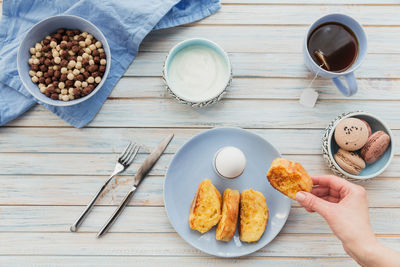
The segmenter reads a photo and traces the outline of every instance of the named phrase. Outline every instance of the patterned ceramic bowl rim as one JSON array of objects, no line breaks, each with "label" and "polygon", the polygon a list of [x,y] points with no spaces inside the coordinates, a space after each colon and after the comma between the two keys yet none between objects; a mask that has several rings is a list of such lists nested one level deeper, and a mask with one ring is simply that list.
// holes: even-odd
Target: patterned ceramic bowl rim
[{"label": "patterned ceramic bowl rim", "polygon": [[[166,88],[170,95],[181,103],[189,105],[193,107],[204,107],[213,104],[217,102],[222,98],[230,84],[232,79],[232,70],[231,63],[229,59],[228,55],[219,45],[214,42],[204,38],[190,38],[192,39],[187,39],[175,45],[169,52],[164,62],[162,75]],[[212,97],[199,102],[193,101],[181,95],[178,95],[168,83],[168,79],[167,68],[170,62],[171,58],[170,56],[178,49],[187,44],[192,42],[196,45],[196,41],[203,43],[207,43],[211,45],[224,59],[228,66],[228,77],[224,88],[222,88]]]},{"label": "patterned ceramic bowl rim", "polygon": [[[370,179],[375,177],[381,174],[389,165],[393,158],[394,154],[394,140],[393,135],[389,127],[380,119],[374,115],[366,112],[360,111],[355,111],[341,114],[330,123],[326,129],[323,137],[322,148],[323,152],[323,156],[330,169],[337,175],[352,181],[357,181]],[[331,150],[331,143],[333,139],[333,134],[335,129],[337,125],[341,120],[346,118],[358,116],[358,115],[362,115],[370,117],[375,120],[379,122],[385,128],[385,132],[390,136],[391,140],[390,146],[391,152],[389,158],[382,168],[378,171],[370,175],[366,175],[362,176],[358,175],[353,175],[346,172],[341,168],[337,164],[333,157],[333,154]]]}]

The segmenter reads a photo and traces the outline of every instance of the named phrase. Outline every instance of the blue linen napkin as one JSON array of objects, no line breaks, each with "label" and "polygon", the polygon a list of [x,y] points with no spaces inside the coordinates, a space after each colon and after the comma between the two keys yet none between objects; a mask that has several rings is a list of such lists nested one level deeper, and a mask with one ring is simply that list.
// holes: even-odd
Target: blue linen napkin
[{"label": "blue linen napkin", "polygon": [[[82,0],[3,0],[3,12],[0,24],[0,125],[3,125],[19,116],[38,102],[67,122],[76,127],[80,128],[89,123],[95,116],[111,92],[116,83],[121,77],[137,54],[139,46],[144,37],[153,29],[162,29],[196,21],[212,14],[220,8],[219,0],[110,0],[104,1]],[[19,78],[16,61],[18,47],[24,35],[34,24],[48,17],[64,13],[79,16],[90,21],[98,27],[106,37],[110,47],[112,56],[111,68],[106,81],[100,91],[84,102],[73,106],[63,107],[56,107],[41,103],[32,97],[25,88]]]}]

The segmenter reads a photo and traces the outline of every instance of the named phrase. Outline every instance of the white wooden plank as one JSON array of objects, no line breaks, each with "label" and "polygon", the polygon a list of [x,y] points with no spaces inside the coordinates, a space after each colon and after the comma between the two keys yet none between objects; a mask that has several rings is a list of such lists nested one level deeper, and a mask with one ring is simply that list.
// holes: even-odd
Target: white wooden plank
[{"label": "white wooden plank", "polygon": [[[113,171],[118,154],[81,154],[37,153],[2,153],[0,163],[0,175],[28,175],[32,174],[39,175],[107,175]],[[312,175],[324,173],[329,171],[321,155],[287,155],[283,154],[284,157],[301,163],[308,172]],[[151,171],[149,175],[165,175],[167,168],[173,157],[173,154],[163,154]],[[381,176],[384,177],[399,177],[400,169],[400,156],[395,156],[389,167]],[[144,160],[147,154],[139,154],[130,168],[121,175],[126,176],[131,178]]]},{"label": "white wooden plank", "polygon": [[[50,176],[36,175],[28,176],[9,175],[5,176],[0,176],[0,205],[87,205],[95,193],[106,178],[105,176]],[[377,178],[360,184],[366,188],[370,207],[389,207],[396,208],[400,207],[399,203],[400,195],[400,178]],[[163,189],[164,177],[160,176],[148,176],[143,182],[130,203],[131,206],[163,206]],[[113,183],[113,186],[109,188],[97,204],[106,206],[111,205],[118,205],[132,184],[132,176],[124,176],[117,179],[117,184]],[[293,201],[292,206],[298,206],[297,202]]]},{"label": "white wooden plank", "polygon": [[[311,80],[304,78],[248,78],[236,77],[232,82],[224,98],[229,99],[287,99],[298,100],[303,89],[309,86],[319,91],[319,100],[348,100],[349,98],[340,93],[332,81],[328,79],[318,78],[310,85]],[[112,98],[171,98],[166,89],[161,77],[138,77],[126,76],[119,81],[109,97]],[[359,92],[355,95],[350,98],[356,100],[400,100],[400,79],[358,79]]]},{"label": "white wooden plank", "polygon": [[[0,232],[68,232],[73,220],[79,216],[83,209],[81,206],[0,206],[2,217],[2,225],[0,228]],[[137,232],[158,233],[175,232],[166,215],[164,207],[127,207],[110,230],[110,232]],[[292,207],[287,223],[280,233],[287,234],[321,234],[332,233],[326,222],[317,213],[309,213],[300,207]],[[400,221],[400,208],[370,208],[370,215],[373,231],[377,234],[395,234],[400,233],[400,225],[392,222]],[[112,207],[99,206],[94,209],[87,218],[79,229],[79,232],[87,232],[96,233],[116,208]]]},{"label": "white wooden plank", "polygon": [[[283,53],[229,53],[229,57],[231,61],[233,74],[236,77],[272,77],[295,78],[308,78],[311,80],[314,75],[310,73],[304,64],[303,55],[299,53],[292,53],[287,52]],[[400,67],[397,63],[400,59],[400,54],[368,54],[360,67],[355,73],[357,78],[400,78]],[[143,52],[138,54],[137,58],[133,62],[128,69],[125,76],[161,76],[162,69],[167,53],[165,52]],[[299,46],[303,45],[299,42]]]},{"label": "white wooden plank", "polygon": [[[144,39],[140,47],[140,51],[145,52],[167,52],[176,44],[186,39],[200,37],[210,39],[222,46],[226,51],[231,52],[275,53],[302,53],[303,47],[303,43],[308,26],[295,26],[285,25],[263,26],[253,25],[243,26],[219,25],[221,26],[209,25],[203,25],[196,27],[189,27],[185,26],[153,31]],[[372,26],[364,28],[368,38],[368,53],[399,53],[400,49],[397,44],[398,36],[398,27],[377,27]]]},{"label": "white wooden plank", "polygon": [[345,267],[352,266],[358,266],[352,259],[346,258],[282,258],[260,257],[245,257],[230,259],[210,257],[157,257],[125,256],[114,257],[102,256],[81,256],[77,257],[69,256],[0,256],[0,262],[7,266],[51,266],[56,262],[58,266],[135,266],[150,266],[154,267],[177,266],[185,266],[202,267],[206,265],[211,267],[222,266],[258,266],[262,267],[267,266],[311,266],[309,267],[318,266],[341,266]]},{"label": "white wooden plank", "polygon": [[[391,129],[400,129],[400,118],[395,112],[398,108],[397,102],[393,101],[384,102],[372,101],[354,101],[350,99],[346,101],[319,101],[313,109],[301,106],[298,101],[286,100],[277,101],[269,100],[224,100],[217,104],[204,108],[192,108],[173,99],[127,99],[125,100],[108,100],[94,119],[88,126],[93,127],[186,127],[196,127],[204,128],[226,126],[236,126],[247,128],[324,128],[335,118],[344,112],[362,110],[369,112],[383,119]],[[65,122],[38,104],[22,116],[8,124],[8,126],[69,126]]]},{"label": "white wooden plank", "polygon": [[334,13],[344,13],[355,18],[363,25],[400,25],[400,19],[397,15],[400,11],[400,5],[384,6],[368,5],[364,6],[344,5],[338,6],[334,5],[330,6],[323,5],[319,6],[286,5],[225,5],[215,14],[200,21],[195,24],[259,24],[263,25],[268,24],[301,25],[306,25],[310,24],[325,14]]},{"label": "white wooden plank", "polygon": [[[192,247],[188,244],[175,233],[109,233],[100,239],[96,238],[94,233],[18,233],[0,233],[0,237],[3,242],[0,243],[0,255],[90,255],[113,256],[126,255],[149,256],[181,255],[190,256],[206,256],[205,254]],[[339,240],[334,235],[279,235],[268,245],[251,255],[254,256],[291,257],[348,257],[344,251]],[[396,236],[384,236],[377,238],[395,249],[400,250],[400,237]]]}]

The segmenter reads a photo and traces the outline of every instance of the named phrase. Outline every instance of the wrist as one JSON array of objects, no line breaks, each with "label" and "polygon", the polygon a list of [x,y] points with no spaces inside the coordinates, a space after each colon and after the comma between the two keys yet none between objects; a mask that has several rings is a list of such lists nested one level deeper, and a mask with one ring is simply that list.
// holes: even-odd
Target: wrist
[{"label": "wrist", "polygon": [[362,266],[369,266],[368,263],[374,262],[377,257],[379,257],[381,251],[383,246],[380,243],[376,238],[374,234],[372,236],[361,238],[363,239],[356,239],[343,242],[343,246],[346,252],[353,258]]}]

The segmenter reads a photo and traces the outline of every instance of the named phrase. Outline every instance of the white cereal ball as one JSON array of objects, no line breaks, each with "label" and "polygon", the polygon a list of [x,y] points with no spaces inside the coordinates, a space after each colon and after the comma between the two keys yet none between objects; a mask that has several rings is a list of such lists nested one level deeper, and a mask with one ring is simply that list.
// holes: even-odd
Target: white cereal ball
[{"label": "white cereal ball", "polygon": [[63,43],[67,44],[67,41],[63,40],[63,41],[60,42]]},{"label": "white cereal ball", "polygon": [[81,84],[82,88],[86,88],[88,85],[89,84],[85,81],[84,80]]},{"label": "white cereal ball", "polygon": [[101,81],[101,77],[99,76],[98,75],[95,79],[96,84],[97,83],[100,83]]},{"label": "white cereal ball", "polygon": [[39,59],[35,58],[33,61],[33,63],[34,65],[38,65],[40,63]]},{"label": "white cereal ball", "polygon": [[74,100],[74,95],[73,94],[69,94],[69,96],[68,94],[69,100]]},{"label": "white cereal ball", "polygon": [[53,48],[54,48],[58,45],[57,44],[55,41],[51,41],[50,43],[50,47]]},{"label": "white cereal ball", "polygon": [[86,71],[85,68],[82,67],[80,70],[81,73],[84,73]]},{"label": "white cereal ball", "polygon": [[52,55],[55,59],[55,57],[59,57],[60,56],[59,52],[55,50],[55,51],[52,52]]},{"label": "white cereal ball", "polygon": [[56,51],[60,51],[61,49],[60,45],[57,45],[56,47]]},{"label": "white cereal ball", "polygon": [[49,35],[44,38],[50,40],[51,40],[51,35],[50,37]]},{"label": "white cereal ball", "polygon": [[45,93],[47,88],[45,87],[39,87],[41,93]]},{"label": "white cereal ball", "polygon": [[81,87],[82,86],[82,82],[78,80],[76,80],[74,84],[75,87]]},{"label": "white cereal ball", "polygon": [[106,65],[107,62],[106,59],[101,59],[100,62],[101,65]]},{"label": "white cereal ball", "polygon": [[69,88],[68,91],[68,93],[73,95],[73,91],[74,89],[73,88]]},{"label": "white cereal ball", "polygon": [[61,94],[64,95],[68,94],[68,90],[66,89],[61,89]]},{"label": "white cereal ball", "polygon": [[59,95],[59,100],[62,100],[62,96],[64,95],[60,94]]},{"label": "white cereal ball", "polygon": [[87,46],[86,45],[85,41],[79,41],[79,46],[83,48]]},{"label": "white cereal ball", "polygon": [[56,65],[54,65],[53,68],[53,70],[58,70],[60,68]]},{"label": "white cereal ball", "polygon": [[83,59],[88,59],[89,58],[89,54],[85,53],[83,53],[82,56]]},{"label": "white cereal ball", "polygon": [[88,33],[87,38],[92,39],[93,39],[93,37],[90,33],[89,35]]},{"label": "white cereal ball", "polygon": [[32,82],[37,83],[39,80],[37,76],[33,76],[32,78]]},{"label": "white cereal ball", "polygon": [[89,60],[93,59],[93,56],[91,55],[89,55]]},{"label": "white cereal ball", "polygon": [[85,41],[84,41],[86,46],[89,46],[91,44],[91,40],[88,38],[86,38]]},{"label": "white cereal ball", "polygon": [[104,53],[104,49],[103,48],[99,48],[98,51],[100,53]]},{"label": "white cereal ball", "polygon": [[85,48],[84,51],[85,53],[90,54],[91,54],[91,49],[89,48]]},{"label": "white cereal ball", "polygon": [[42,45],[40,43],[36,43],[35,47],[36,51],[40,52],[42,48]]},{"label": "white cereal ball", "polygon": [[75,76],[80,74],[80,71],[79,70],[75,68],[72,72]]},{"label": "white cereal ball", "polygon": [[54,58],[54,62],[57,64],[60,64],[61,60],[61,58],[57,56],[57,57]]},{"label": "white cereal ball", "polygon": [[58,85],[59,90],[60,89],[64,89],[65,87],[65,83],[63,82],[59,82]]},{"label": "white cereal ball", "polygon": [[75,66],[76,69],[80,70],[82,68],[82,64],[81,61],[78,61]]},{"label": "white cereal ball", "polygon": [[94,50],[96,49],[96,46],[93,44],[92,43],[89,47],[89,49],[93,51]]},{"label": "white cereal ball", "polygon": [[78,56],[77,58],[77,62],[81,62],[83,58],[81,57],[83,56]]},{"label": "white cereal ball", "polygon": [[41,52],[36,52],[35,56],[37,57],[41,57]]},{"label": "white cereal ball", "polygon": [[76,63],[74,60],[70,60],[72,61],[69,61],[68,66],[69,69],[71,69],[75,67]]},{"label": "white cereal ball", "polygon": [[61,74],[67,74],[68,70],[66,67],[62,67],[60,71],[61,71]]},{"label": "white cereal ball", "polygon": [[43,76],[43,72],[39,71],[37,71],[36,74],[37,77],[39,78]]},{"label": "white cereal ball", "polygon": [[67,76],[67,77],[69,80],[73,80],[74,78],[74,74],[73,73],[69,73]]},{"label": "white cereal ball", "polygon": [[28,64],[31,65],[33,64],[33,58],[31,58],[28,60]]},{"label": "white cereal ball", "polygon": [[68,53],[70,56],[74,56],[76,54],[71,50],[69,50]]},{"label": "white cereal ball", "polygon": [[98,40],[95,44],[95,45],[97,48],[101,48],[102,47],[102,43],[99,41]]},{"label": "white cereal ball", "polygon": [[90,76],[89,78],[88,76],[87,82],[90,83],[94,83],[94,77]]},{"label": "white cereal ball", "polygon": [[73,38],[73,40],[78,40],[79,36],[77,35],[76,34]]},{"label": "white cereal ball", "polygon": [[32,70],[30,70],[29,73],[29,75],[33,77],[34,76],[36,76],[36,72]]},{"label": "white cereal ball", "polygon": [[62,95],[62,100],[65,101],[69,101],[70,99],[68,95]]},{"label": "white cereal ball", "polygon": [[40,88],[44,88],[42,87],[46,88],[47,87],[43,84],[42,83],[38,84],[39,89]]},{"label": "white cereal ball", "polygon": [[85,38],[87,37],[88,33],[86,32],[82,32],[81,35],[82,36]]},{"label": "white cereal ball", "polygon": [[89,65],[94,65],[94,60],[92,59],[89,60]]},{"label": "white cereal ball", "polygon": [[36,49],[33,47],[31,47],[29,51],[30,51],[31,54],[36,54]]}]

